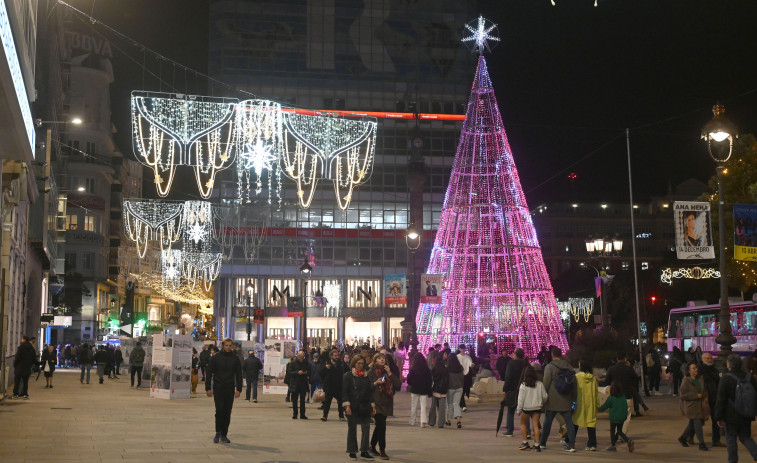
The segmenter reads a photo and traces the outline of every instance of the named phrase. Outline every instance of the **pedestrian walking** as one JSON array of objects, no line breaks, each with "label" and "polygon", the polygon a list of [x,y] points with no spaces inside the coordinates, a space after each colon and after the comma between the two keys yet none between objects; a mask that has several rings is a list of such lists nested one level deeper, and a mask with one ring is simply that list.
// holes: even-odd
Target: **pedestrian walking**
[{"label": "pedestrian walking", "polygon": [[223,347],[221,352],[211,356],[206,372],[205,390],[208,397],[213,397],[215,406],[215,428],[216,432],[213,442],[229,443],[228,434],[230,420],[234,399],[240,397],[242,386],[242,369],[238,358],[232,350],[233,341],[229,338],[223,340]]},{"label": "pedestrian walking", "polygon": [[626,441],[628,446],[629,452],[633,452],[635,448],[635,444],[633,440],[627,437],[622,430],[623,424],[628,418],[628,405],[623,388],[619,380],[614,380],[610,387],[610,395],[598,409],[598,411],[603,411],[609,408],[610,429],[611,445],[605,450],[613,452],[617,451],[616,444],[619,437]]},{"label": "pedestrian walking", "polygon": [[[374,430],[370,444],[370,453],[377,455],[383,460],[388,460],[389,458],[386,453],[386,421],[388,416],[393,416],[393,409],[394,393],[401,388],[401,381],[398,375],[394,374],[388,364],[386,355],[382,353],[376,353],[373,358],[373,365],[369,372],[368,377],[373,387],[373,401],[375,408],[374,418],[375,424]],[[376,448],[378,444],[378,452]]]},{"label": "pedestrian walking", "polygon": [[[457,420],[456,427],[462,428],[461,418],[462,416],[461,399],[463,395],[464,379],[465,375],[464,368],[459,359],[458,355],[452,353],[447,360],[448,381],[447,402],[447,409],[446,424],[450,425],[453,418]],[[464,346],[461,344],[461,353],[464,352]],[[471,358],[466,355],[465,357]]]},{"label": "pedestrian walking", "polygon": [[115,358],[114,365],[114,375],[115,375],[117,379],[118,377],[121,373],[120,372],[120,367],[123,362],[123,354],[121,349],[121,345],[115,347],[115,351],[114,354]]},{"label": "pedestrian walking", "polygon": [[197,350],[193,346],[192,350],[191,369],[191,388],[190,393],[193,394],[197,393],[196,389],[199,382],[198,366],[199,362],[199,356]]},{"label": "pedestrian walking", "polygon": [[661,360],[657,351],[654,345],[652,345],[645,357],[645,364],[646,364],[649,381],[648,389],[651,395],[660,395],[659,389],[661,378],[662,369],[661,364]]},{"label": "pedestrian walking", "polygon": [[520,385],[523,379],[523,374],[528,363],[525,359],[525,352],[520,348],[516,348],[513,353],[514,358],[508,362],[504,378],[503,391],[503,399],[507,408],[506,423],[504,436],[508,437],[512,437],[514,432],[514,417],[517,406],[519,390]]},{"label": "pedestrian walking", "polygon": [[53,388],[53,374],[55,370],[57,358],[54,347],[51,343],[43,352],[41,357],[42,369],[46,382],[45,388]]},{"label": "pedestrian walking", "polygon": [[243,373],[245,377],[247,387],[246,388],[246,399],[244,400],[250,401],[252,396],[252,402],[257,403],[257,391],[260,371],[263,370],[263,363],[255,355],[254,350],[249,350],[247,359],[245,359],[243,366]]},{"label": "pedestrian walking", "polygon": [[299,419],[307,420],[305,404],[311,372],[309,363],[306,358],[306,354],[304,350],[300,350],[295,358],[290,364],[290,369],[289,388],[292,392],[291,398],[293,415],[292,419],[298,419],[298,400],[299,402]]},{"label": "pedestrian walking", "polygon": [[20,398],[29,399],[28,390],[30,376],[32,368],[36,362],[36,352],[33,345],[33,338],[28,336],[23,336],[20,344],[17,349],[13,364],[14,368],[14,379],[13,398]]},{"label": "pedestrian walking", "polygon": [[688,447],[688,438],[695,434],[700,442],[699,449],[705,451],[709,450],[704,441],[702,425],[704,420],[709,413],[705,408],[707,397],[707,390],[701,377],[699,377],[697,365],[693,360],[686,365],[686,376],[681,383],[680,396],[681,410],[689,421],[683,433],[678,439],[682,446]]},{"label": "pedestrian walking", "polygon": [[414,357],[407,377],[408,391],[409,389],[411,402],[410,413],[410,425],[414,427],[416,420],[416,414],[418,403],[420,403],[420,425],[423,429],[428,426],[428,400],[432,393],[432,382],[431,371],[428,367],[425,357],[418,351]]},{"label": "pedestrian walking", "polygon": [[205,370],[207,366],[209,360],[211,356],[209,349],[209,345],[205,344],[202,349],[199,355],[199,363],[198,365],[202,374],[201,381],[205,381]]},{"label": "pedestrian walking", "polygon": [[137,389],[141,388],[142,376],[142,372],[145,355],[145,352],[140,342],[137,342],[129,357],[131,387],[134,387],[135,375],[137,379]]},{"label": "pedestrian walking", "polygon": [[[472,356],[472,345],[470,351],[463,343],[458,346],[458,352],[455,356],[463,368],[463,386],[458,403],[462,411],[467,411],[467,408],[465,398],[470,396],[470,391],[473,383],[473,379],[477,371],[477,366],[476,362]],[[447,410],[449,415],[452,411],[452,408],[448,402]]]},{"label": "pedestrian walking", "polygon": [[572,366],[563,358],[561,349],[554,346],[550,352],[552,361],[545,366],[543,383],[548,395],[545,418],[540,441],[540,447],[545,449],[554,417],[559,414],[564,418],[567,431],[565,450],[569,452],[575,452],[575,429],[572,419],[572,405],[575,401],[577,391],[575,377]]},{"label": "pedestrian walking", "polygon": [[337,401],[338,415],[340,420],[345,420],[343,408],[342,383],[345,370],[350,368],[340,358],[340,354],[338,350],[334,349],[329,352],[329,359],[320,366],[320,375],[325,395],[323,406],[323,415],[320,421],[327,421],[333,399]]},{"label": "pedestrian walking", "polygon": [[310,388],[309,392],[308,401],[309,403],[311,401],[316,390],[317,389],[322,389],[320,374],[320,354],[316,352],[317,353],[313,353],[312,358],[309,362],[311,371],[310,384]]},{"label": "pedestrian walking", "polygon": [[79,363],[81,371],[80,383],[84,383],[85,379],[85,370],[86,372],[86,384],[90,384],[90,371],[93,363],[93,359],[94,355],[90,346],[87,342],[83,342],[78,350]]},{"label": "pedestrian walking", "polygon": [[[717,393],[720,380],[720,373],[714,364],[712,353],[704,352],[701,357],[701,364],[698,365],[698,376],[702,378],[705,387],[707,391],[707,401],[705,402],[711,411],[715,409],[717,397]],[[717,423],[717,420],[712,419],[712,447],[727,447],[721,441],[721,434],[720,427]]]},{"label": "pedestrian walking", "polygon": [[580,427],[584,427],[587,429],[588,439],[586,446],[586,451],[596,451],[597,444],[596,431],[596,426],[597,410],[599,406],[598,382],[593,373],[593,366],[591,362],[587,357],[579,361],[579,371],[576,375],[577,394],[576,407],[573,413],[573,419],[577,434]]},{"label": "pedestrian walking", "polygon": [[449,376],[446,365],[446,361],[450,352],[446,350],[439,353],[433,357],[433,365],[431,370],[432,380],[432,406],[429,415],[429,426],[435,425],[439,428],[443,428],[445,424],[446,416],[447,393],[449,388]]},{"label": "pedestrian walking", "polygon": [[682,382],[684,375],[683,371],[685,362],[683,354],[677,346],[674,346],[672,352],[669,357],[668,364],[665,371],[670,375],[672,384],[671,385],[671,392],[673,396],[677,396],[679,392],[679,388]]},{"label": "pedestrian walking", "polygon": [[[547,392],[542,381],[539,381],[537,372],[531,365],[525,368],[523,382],[520,384],[517,396],[516,412],[520,417],[520,421],[523,441],[518,450],[534,450],[541,453],[540,440],[540,424],[539,422],[542,410],[547,401]],[[533,447],[529,444],[528,437],[529,420],[533,431]]]},{"label": "pedestrian walking", "polygon": [[737,403],[737,389],[743,401],[748,391],[750,385],[752,389],[752,396],[754,400],[754,392],[757,388],[757,383],[750,373],[743,370],[741,357],[737,354],[733,353],[727,357],[726,365],[728,371],[721,379],[718,387],[716,404],[713,410],[713,419],[720,427],[724,429],[729,463],[736,463],[738,459],[737,437],[746,448],[752,458],[757,462],[757,444],[751,436],[751,423],[755,418],[754,409],[748,410],[746,404],[741,402]]},{"label": "pedestrian walking", "polygon": [[[374,457],[369,453],[370,427],[371,417],[377,412],[373,400],[373,388],[366,372],[366,363],[364,357],[357,355],[352,358],[349,372],[344,375],[342,386],[342,397],[348,424],[347,443],[347,451],[349,459],[357,461],[358,450],[362,459],[372,461]],[[361,440],[359,448],[357,441],[357,425],[361,426]]]},{"label": "pedestrian walking", "polygon": [[642,416],[639,406],[643,406],[645,411],[649,408],[642,403],[638,388],[639,381],[639,377],[634,370],[628,363],[625,352],[619,352],[617,356],[617,362],[607,370],[606,381],[611,384],[615,379],[620,381],[625,395],[627,399],[632,401],[635,414],[638,417]]},{"label": "pedestrian walking", "polygon": [[108,355],[104,347],[106,346],[100,345],[97,351],[94,356],[94,362],[96,366],[99,380],[99,384],[104,384],[104,376],[108,363]]}]

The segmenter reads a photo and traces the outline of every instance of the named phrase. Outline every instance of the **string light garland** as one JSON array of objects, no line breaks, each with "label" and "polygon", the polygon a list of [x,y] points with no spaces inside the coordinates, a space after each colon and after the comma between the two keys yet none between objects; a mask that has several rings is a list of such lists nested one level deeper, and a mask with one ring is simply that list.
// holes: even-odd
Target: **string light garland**
[{"label": "string light garland", "polygon": [[279,162],[282,150],[282,141],[283,133],[281,105],[268,100],[246,100],[239,103],[235,120],[238,147],[239,152],[237,162],[238,198],[249,203],[252,193],[251,186],[255,185],[254,194],[260,195],[263,188],[264,173],[267,179],[268,193],[268,204],[272,204],[272,198],[274,190],[277,200],[277,205],[280,210],[281,204],[282,177]]},{"label": "string light garland", "polygon": [[567,351],[568,346],[561,318],[502,121],[484,58],[480,56],[474,81],[434,244],[426,273],[443,275],[440,304],[420,304],[416,316],[417,336],[420,350],[425,351],[430,345],[446,342],[455,345],[462,343],[476,345],[480,332],[494,337],[500,349],[523,348],[529,356],[536,355],[542,346],[554,345]]},{"label": "string light garland", "polygon": [[180,239],[183,222],[183,204],[179,202],[160,201],[145,199],[124,199],[123,203],[124,215],[124,225],[127,237],[136,243],[137,251],[140,258],[144,258],[150,241],[159,241],[161,249],[171,248],[172,244]]},{"label": "string light garland", "polygon": [[152,169],[158,194],[163,198],[168,195],[174,179],[176,167],[180,165],[193,167],[201,198],[208,198],[212,192],[217,172],[230,166],[235,159],[237,144],[233,120],[238,100],[234,99],[150,92],[134,91],[131,96],[131,110],[134,151],[138,161]]},{"label": "string light garland", "polygon": [[297,193],[300,205],[304,208],[310,207],[319,178],[333,181],[338,204],[341,210],[345,210],[349,207],[354,187],[367,181],[371,176],[374,154],[377,124],[375,118],[364,118],[356,120],[330,116],[310,116],[293,113],[286,113],[283,118],[285,131],[282,161],[285,175],[297,182]]},{"label": "string light garland", "polygon": [[692,279],[720,278],[721,274],[719,270],[712,268],[704,268],[696,266],[695,267],[673,268],[663,268],[661,272],[661,282],[672,286],[672,278],[681,279],[679,278]]}]

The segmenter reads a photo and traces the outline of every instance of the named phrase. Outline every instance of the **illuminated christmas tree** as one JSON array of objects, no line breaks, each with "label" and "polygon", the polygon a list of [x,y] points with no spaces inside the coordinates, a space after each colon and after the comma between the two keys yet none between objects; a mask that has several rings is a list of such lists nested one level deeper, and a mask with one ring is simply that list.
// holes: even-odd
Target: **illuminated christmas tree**
[{"label": "illuminated christmas tree", "polygon": [[423,353],[432,344],[447,342],[453,347],[461,343],[476,345],[479,334],[495,336],[498,347],[511,352],[514,347],[522,347],[528,355],[535,355],[542,345],[555,345],[565,350],[568,346],[558,308],[508,141],[484,58],[479,57],[477,70],[429,264],[427,273],[443,275],[442,303],[438,304],[420,304],[416,319],[419,347]]}]

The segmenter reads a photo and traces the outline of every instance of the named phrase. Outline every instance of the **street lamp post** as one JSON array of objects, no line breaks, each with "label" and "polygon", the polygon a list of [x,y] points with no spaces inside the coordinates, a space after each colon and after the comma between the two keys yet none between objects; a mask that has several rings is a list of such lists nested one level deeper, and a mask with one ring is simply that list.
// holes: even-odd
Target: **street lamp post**
[{"label": "street lamp post", "polygon": [[407,334],[408,349],[415,349],[417,342],[417,328],[415,322],[415,311],[417,304],[415,297],[416,252],[420,247],[422,235],[420,231],[412,220],[405,232],[405,238],[406,244],[410,252],[410,259],[409,266],[411,271],[408,275],[408,284],[407,305],[405,319],[402,323],[403,327],[403,332]]},{"label": "street lamp post", "polygon": [[247,340],[250,341],[251,339],[252,326],[251,317],[251,313],[253,309],[252,302],[252,294],[254,289],[252,285],[248,285],[246,288],[246,299],[247,305],[246,309],[247,315],[247,324],[246,328],[247,336]]},{"label": "street lamp post", "polygon": [[[618,255],[622,252],[623,242],[616,234],[613,239],[599,237],[595,238],[589,237],[585,242],[586,249],[588,254],[593,257],[608,257],[614,255]],[[603,329],[609,326],[607,315],[606,299],[604,292],[606,272],[588,264],[582,263],[582,266],[590,267],[595,270],[599,279],[600,287],[600,309],[601,325]]]},{"label": "street lamp post", "polygon": [[305,257],[305,259],[300,267],[300,271],[302,276],[302,311],[303,309],[301,324],[302,335],[301,336],[303,350],[304,348],[307,353],[308,344],[307,327],[307,289],[308,281],[312,273],[312,268]]},{"label": "street lamp post", "polygon": [[732,351],[732,345],[737,341],[732,334],[730,319],[730,308],[728,298],[727,276],[725,242],[725,229],[723,183],[722,178],[725,164],[731,157],[734,139],[737,135],[735,127],[724,115],[725,109],[723,105],[717,104],[713,107],[713,119],[704,126],[702,134],[702,138],[706,141],[708,150],[713,160],[719,164],[716,168],[718,189],[719,235],[720,305],[719,319],[720,323],[720,331],[715,341],[722,346],[717,356],[723,361]]}]

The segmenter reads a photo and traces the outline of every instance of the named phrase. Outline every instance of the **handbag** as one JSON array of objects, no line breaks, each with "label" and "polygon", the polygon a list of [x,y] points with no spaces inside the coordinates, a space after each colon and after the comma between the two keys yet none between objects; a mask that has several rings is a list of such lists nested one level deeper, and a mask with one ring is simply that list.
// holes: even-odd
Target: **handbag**
[{"label": "handbag", "polygon": [[47,373],[51,371],[50,365],[49,362],[45,361],[44,372]]},{"label": "handbag", "polygon": [[322,403],[325,399],[325,393],[323,389],[319,388],[314,392],[312,399],[314,403]]}]

